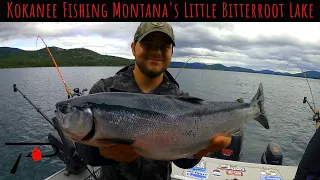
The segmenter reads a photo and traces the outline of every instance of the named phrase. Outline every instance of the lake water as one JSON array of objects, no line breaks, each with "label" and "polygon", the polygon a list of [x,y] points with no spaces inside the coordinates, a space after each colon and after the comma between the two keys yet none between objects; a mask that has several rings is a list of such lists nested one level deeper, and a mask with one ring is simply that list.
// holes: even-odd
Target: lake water
[{"label": "lake water", "polygon": [[[315,131],[315,124],[312,120],[312,113],[308,106],[302,103],[303,97],[307,96],[310,102],[312,102],[309,88],[305,79],[270,75],[204,70],[183,69],[177,79],[182,89],[192,95],[211,100],[224,101],[233,101],[242,96],[247,101],[251,100],[258,88],[259,83],[263,82],[265,97],[265,109],[270,121],[270,129],[266,130],[257,121],[251,121],[245,124],[245,133],[243,145],[243,154],[242,161],[260,163],[261,155],[270,141],[280,144],[284,153],[283,165],[298,165],[307,144]],[[53,117],[54,103],[67,98],[63,84],[55,68],[25,68],[23,69],[0,69],[0,139],[1,143],[0,150],[0,179],[42,179],[63,168],[64,164],[56,157],[35,162],[30,158],[21,158],[19,166],[15,175],[8,174],[20,153],[27,155],[33,147],[4,146],[4,142],[33,142],[38,141],[45,142],[48,133],[55,131],[30,104],[18,93],[14,93],[12,85],[14,84],[50,117]],[[72,88],[77,87],[81,89],[86,88],[90,89],[95,82],[101,78],[110,77],[122,67],[62,67],[60,69],[68,85]],[[320,99],[320,84],[318,80],[309,79],[316,104]],[[169,69],[173,76],[177,75],[179,69]]]}]

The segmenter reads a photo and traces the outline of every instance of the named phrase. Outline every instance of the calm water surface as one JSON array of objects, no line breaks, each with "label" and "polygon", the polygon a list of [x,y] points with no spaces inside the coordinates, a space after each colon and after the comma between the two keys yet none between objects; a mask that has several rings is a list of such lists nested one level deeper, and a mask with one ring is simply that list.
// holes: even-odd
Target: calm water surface
[{"label": "calm water surface", "polygon": [[[242,161],[260,163],[261,155],[270,141],[280,144],[284,153],[284,165],[298,165],[308,142],[315,131],[315,125],[312,119],[311,111],[307,105],[301,102],[306,95],[311,103],[311,95],[306,80],[302,78],[284,77],[280,76],[218,71],[183,69],[177,79],[182,89],[193,95],[211,100],[224,101],[233,101],[241,96],[247,101],[251,100],[258,88],[259,83],[263,82],[265,97],[265,109],[270,121],[270,130],[265,130],[257,121],[251,121],[245,124],[245,133],[243,145],[243,156]],[[20,153],[27,154],[34,147],[5,147],[3,142],[24,142],[45,141],[49,132],[55,131],[30,104],[19,93],[14,93],[12,85],[15,83],[22,92],[46,113],[49,117],[53,117],[54,104],[60,100],[66,99],[66,93],[61,80],[55,68],[27,68],[23,69],[0,69],[0,140],[2,144],[0,148],[0,179],[42,179],[63,168],[63,164],[58,158],[44,159],[40,162],[33,162],[31,158],[22,158],[15,176],[8,174]],[[112,76],[120,67],[65,67],[60,69],[66,81],[71,88],[79,87],[81,89],[86,88],[90,89],[95,82],[101,78]],[[309,79],[316,104],[320,99],[320,84],[318,80]],[[175,78],[179,69],[169,69]]]}]

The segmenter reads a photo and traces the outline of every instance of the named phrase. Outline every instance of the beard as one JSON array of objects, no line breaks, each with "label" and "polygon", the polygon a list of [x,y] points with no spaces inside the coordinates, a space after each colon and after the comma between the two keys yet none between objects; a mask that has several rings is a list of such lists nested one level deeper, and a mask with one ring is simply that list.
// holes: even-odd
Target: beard
[{"label": "beard", "polygon": [[146,76],[150,78],[154,78],[159,76],[166,71],[167,67],[164,67],[162,68],[158,71],[154,71],[148,70],[147,65],[146,67],[146,63],[137,61],[135,61],[141,72],[146,75]]}]

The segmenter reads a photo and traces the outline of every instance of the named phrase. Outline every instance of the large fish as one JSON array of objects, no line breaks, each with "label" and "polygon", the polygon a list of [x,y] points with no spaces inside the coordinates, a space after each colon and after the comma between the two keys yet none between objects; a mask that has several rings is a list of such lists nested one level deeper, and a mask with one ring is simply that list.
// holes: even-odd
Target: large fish
[{"label": "large fish", "polygon": [[210,102],[194,97],[182,97],[163,95],[127,93],[119,92],[105,92],[87,95],[56,103],[56,114],[63,129],[69,137],[75,141],[97,147],[110,144],[125,144],[132,145],[137,152],[144,157],[156,160],[173,160],[183,158],[190,158],[194,154],[207,147],[211,138],[218,134],[231,135],[238,130],[247,120],[254,119],[258,121],[264,128],[269,129],[269,123],[264,110],[264,102],[263,87],[261,83],[257,92],[250,103],[230,102]]}]

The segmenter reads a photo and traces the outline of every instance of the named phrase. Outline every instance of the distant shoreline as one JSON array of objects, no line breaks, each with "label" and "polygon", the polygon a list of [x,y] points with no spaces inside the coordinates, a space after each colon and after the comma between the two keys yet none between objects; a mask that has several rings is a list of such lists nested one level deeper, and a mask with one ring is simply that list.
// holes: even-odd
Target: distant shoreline
[{"label": "distant shoreline", "polygon": [[[278,74],[273,74],[257,72],[248,72],[238,71],[224,70],[214,69],[196,68],[184,67],[184,69],[188,69],[203,70],[219,71],[230,72],[250,73],[255,74],[273,75],[278,76],[294,77],[299,78],[306,78],[302,75],[303,76],[297,76],[297,74],[284,75]],[[86,67],[117,67],[121,68],[124,67],[123,65],[103,66],[87,65],[89,66],[59,66],[59,68],[69,68]],[[19,69],[36,68],[55,68],[55,66],[35,66],[31,67],[16,67],[4,68],[0,68],[0,70],[7,69]],[[175,69],[179,69],[182,67],[170,67],[168,68]],[[320,78],[308,77],[307,75],[307,78],[312,79],[320,79]]]},{"label": "distant shoreline", "polygon": [[[121,67],[129,65],[134,63],[134,59],[128,59],[120,57],[107,55],[102,55],[96,52],[84,48],[64,49],[57,47],[48,47],[53,55],[55,60],[59,67]],[[33,51],[27,51],[16,48],[6,47],[0,47],[0,69],[32,68],[36,68],[55,67],[46,49],[42,49]],[[189,69],[217,70],[224,71],[241,72],[261,74],[268,74],[275,75],[296,77],[300,77],[304,78],[304,73],[298,73],[294,74],[277,72],[273,71],[267,69],[259,71],[254,70],[235,66],[228,67],[221,64],[190,63],[186,64],[183,62],[178,62],[172,61],[170,64],[170,68],[180,68],[184,66],[184,68]],[[307,71],[305,73],[308,78],[316,79],[320,79],[320,72],[316,71]]]}]

